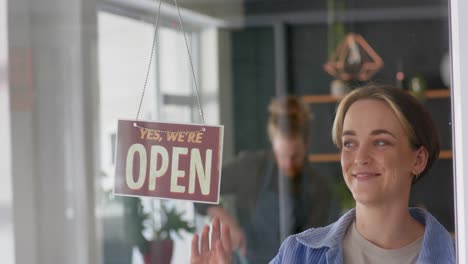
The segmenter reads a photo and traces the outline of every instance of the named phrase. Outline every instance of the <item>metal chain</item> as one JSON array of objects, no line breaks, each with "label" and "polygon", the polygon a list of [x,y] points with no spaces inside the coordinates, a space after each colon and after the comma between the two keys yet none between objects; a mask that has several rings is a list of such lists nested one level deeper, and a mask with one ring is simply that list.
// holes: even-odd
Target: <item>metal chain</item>
[{"label": "metal chain", "polygon": [[155,27],[151,52],[151,53],[148,66],[146,75],[144,85],[140,99],[140,100],[136,117],[136,120],[138,120],[141,109],[142,104],[146,89],[150,71],[153,58],[154,52],[156,48],[157,40],[157,34],[159,22],[159,18],[161,5],[162,0],[160,0],[156,14],[155,21]]},{"label": "metal chain", "polygon": [[187,39],[185,30],[184,29],[182,18],[179,7],[177,1],[178,0],[174,0],[175,5],[178,13],[179,21],[183,35],[187,50],[189,60],[192,72],[192,75],[195,89],[196,93],[197,103],[199,109],[199,113],[201,117],[202,124],[205,124],[204,116],[201,104],[200,99],[199,91],[197,82],[194,68],[191,54]]},{"label": "metal chain", "polygon": [[[191,54],[183,24],[182,18],[178,4],[176,0],[174,0],[175,4],[178,14],[179,21],[183,35],[187,51],[192,73],[192,76],[196,93],[197,104],[199,109],[199,112],[203,126],[205,122],[204,116],[201,104],[200,96],[194,68]],[[162,0],[160,0],[157,11],[155,21],[155,29],[154,33],[152,49],[146,76],[142,93],[140,99],[139,105],[136,117],[136,120],[138,120],[141,109],[142,104],[146,89],[149,75],[154,53],[155,53],[157,41],[157,35],[159,20],[161,5]],[[174,131],[151,129],[143,127],[139,125],[135,121],[134,127],[145,129],[153,130],[157,132],[169,133],[172,132],[180,132],[178,131]],[[204,127],[196,131],[181,131],[186,133],[191,132],[200,132],[205,131]]]}]

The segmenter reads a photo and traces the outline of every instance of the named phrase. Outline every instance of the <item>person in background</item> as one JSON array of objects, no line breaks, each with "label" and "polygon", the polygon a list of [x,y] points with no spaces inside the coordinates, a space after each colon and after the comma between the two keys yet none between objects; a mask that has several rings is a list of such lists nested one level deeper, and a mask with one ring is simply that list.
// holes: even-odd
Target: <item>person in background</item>
[{"label": "person in background", "polygon": [[[267,129],[272,148],[271,150],[250,151],[241,153],[238,157],[224,165],[222,169],[221,196],[226,201],[231,201],[232,209],[216,206],[196,205],[197,212],[219,219],[231,227],[231,246],[251,263],[265,263],[274,257],[281,243],[280,232],[280,202],[284,203],[283,220],[283,227],[288,235],[302,231],[314,226],[320,226],[330,223],[339,212],[338,207],[333,201],[332,186],[328,179],[314,173],[307,159],[309,140],[309,129],[311,116],[307,107],[297,97],[287,96],[274,99],[269,106],[269,117]],[[281,183],[285,188],[284,197],[280,195],[279,189]]]},{"label": "person in background", "polygon": [[[313,228],[301,233],[288,237],[282,244],[277,255],[270,263],[394,263],[456,263],[455,241],[443,226],[428,212],[419,208],[408,208],[411,187],[426,174],[438,157],[439,153],[439,142],[437,130],[431,117],[420,102],[403,90],[389,86],[369,86],[354,90],[343,99],[338,106],[332,133],[334,142],[341,152],[341,163],[343,177],[356,202],[356,208],[350,210],[334,223],[324,228]],[[201,238],[202,250],[198,251],[198,236],[194,236],[192,243],[192,264],[204,263],[198,261],[204,258],[212,263],[230,263],[228,246],[220,242],[229,238],[229,228],[225,224],[221,233],[219,220],[213,221],[213,231],[218,232],[212,238],[212,249],[208,248],[208,233],[203,233]]]}]

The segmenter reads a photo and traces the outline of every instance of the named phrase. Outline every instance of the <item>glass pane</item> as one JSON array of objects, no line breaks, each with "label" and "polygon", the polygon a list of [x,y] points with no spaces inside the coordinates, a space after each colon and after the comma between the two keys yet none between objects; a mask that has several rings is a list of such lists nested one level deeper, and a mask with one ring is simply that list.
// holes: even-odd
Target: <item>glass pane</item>
[{"label": "glass pane", "polygon": [[[333,143],[331,134],[338,98],[363,85],[375,83],[391,84],[415,95],[433,117],[439,134],[441,147],[440,158],[423,178],[412,186],[407,206],[424,208],[436,218],[452,235],[454,231],[453,173],[452,169],[450,83],[448,62],[449,43],[447,2],[438,0],[424,1],[353,1],[331,0],[327,1],[247,1],[242,4],[243,13],[234,15],[224,13],[225,9],[213,7],[208,11],[200,5],[192,4],[193,9],[223,18],[237,18],[245,23],[221,30],[228,32],[229,40],[224,48],[228,49],[230,67],[228,75],[232,89],[221,86],[220,91],[233,93],[228,101],[233,105],[225,108],[221,104],[221,116],[231,113],[233,118],[221,121],[232,124],[232,142],[232,157],[224,159],[222,182],[223,207],[237,222],[247,238],[247,257],[250,263],[265,263],[275,255],[283,238],[281,229],[289,228],[288,218],[293,220],[296,230],[286,232],[293,233],[314,227],[327,225],[327,220],[301,226],[298,219],[321,211],[302,204],[302,214],[287,212],[292,206],[281,209],[282,197],[289,197],[288,188],[281,192],[282,182],[286,179],[273,172],[281,169],[281,155],[274,157],[274,145],[267,132],[271,99],[280,94],[292,94],[304,100],[314,117],[309,129],[306,162],[302,170],[307,172],[299,178],[303,181],[324,178],[330,183],[329,198],[318,195],[320,191],[311,187],[302,193],[315,199],[307,199],[322,205],[322,210],[331,215],[329,221],[333,222],[354,206],[356,202],[344,181],[340,160],[340,152]],[[199,212],[203,214],[206,207],[197,204]],[[268,159],[261,155],[262,151],[271,153]],[[334,216],[333,201],[337,203],[337,212]],[[221,51],[220,62],[225,58]],[[220,72],[227,69],[220,66]]]},{"label": "glass pane", "polygon": [[[432,227],[417,217],[395,218],[402,221],[391,221],[394,215],[386,208],[398,208],[406,217],[407,207],[419,207],[427,211],[417,210],[440,228],[439,236],[424,239],[423,248],[443,238],[451,253],[455,225],[454,221],[451,102],[448,5],[447,0],[325,0],[181,1],[183,17],[207,123],[225,125],[220,205],[131,197],[114,197],[112,193],[117,119],[140,119],[187,123],[200,121],[194,98],[192,72],[183,35],[178,25],[179,13],[171,4],[165,4],[162,10],[153,67],[148,71],[154,31],[155,1],[109,0],[92,1],[76,0],[51,1],[9,0],[0,26],[2,37],[0,48],[0,118],[6,125],[0,129],[0,138],[11,141],[11,152],[7,143],[1,142],[0,160],[12,163],[3,167],[0,188],[0,248],[7,253],[0,256],[27,263],[137,263],[189,263],[191,237],[216,215],[232,227],[234,263],[267,263],[275,256],[286,237],[306,230],[313,233],[357,208],[377,208],[381,220],[373,233],[377,239],[410,234],[426,237]],[[375,152],[365,157],[372,161],[371,172],[355,173],[346,170],[344,155],[334,144],[331,133],[338,103],[347,94],[366,84],[391,84],[415,96],[434,119],[440,140],[439,159],[422,179],[412,182],[420,171],[409,171],[410,163],[397,152]],[[426,159],[420,140],[414,140],[410,122],[403,122],[397,143],[410,142],[413,149],[404,144],[405,155],[419,153],[414,164]],[[384,192],[371,188],[353,193],[351,180],[369,177],[388,179],[377,184]],[[369,147],[395,146],[384,140],[367,140]],[[367,241],[379,247],[394,249],[404,245],[383,245],[362,233]],[[410,183],[385,193],[388,186],[403,179]],[[140,97],[149,71],[145,97],[140,108]],[[371,130],[372,136],[387,134],[380,128]],[[378,113],[370,107],[359,117]],[[395,158],[399,166],[388,166],[390,158]],[[347,136],[359,136],[356,130],[350,129]],[[279,96],[285,94],[292,95],[290,102]],[[409,222],[416,228],[399,229]],[[358,194],[369,195],[369,204]],[[352,231],[351,224],[338,229]],[[415,114],[414,107],[402,114]],[[314,241],[314,236],[302,233],[306,238]],[[415,253],[439,252],[425,249]],[[403,243],[417,241],[411,237]],[[87,192],[96,189],[94,197]],[[98,228],[91,219],[95,216]]]},{"label": "glass pane", "polygon": [[[137,244],[131,234],[136,228],[133,215],[137,200],[126,197],[116,197],[112,195],[113,188],[115,144],[117,124],[117,119],[135,119],[148,65],[153,33],[153,25],[105,12],[98,12],[100,100],[101,154],[101,176],[98,180],[97,206],[100,213],[102,228],[103,259],[104,263],[133,263],[143,263],[140,252],[136,248]],[[154,64],[148,79],[147,87],[140,114],[140,119],[150,119],[154,117],[156,104],[155,95],[155,75]]]},{"label": "glass pane", "polygon": [[[159,33],[159,43],[160,49],[158,55],[160,58],[161,67],[159,72],[160,76],[160,85],[162,93],[176,95],[190,95],[192,92],[192,76],[188,60],[187,49],[184,40],[183,34],[181,31],[165,27],[161,27]],[[190,34],[187,33],[187,40],[190,46]]]},{"label": "glass pane", "polygon": [[171,122],[190,123],[191,121],[192,112],[190,107],[181,105],[164,105],[161,110],[162,116],[162,121],[169,122]]},{"label": "glass pane", "polygon": [[[241,26],[233,25],[218,31],[213,49],[205,48],[203,32],[200,36],[200,46],[193,49],[200,53],[192,54],[197,60],[195,72],[202,72],[201,84],[206,83],[207,71],[216,75],[217,86],[212,84],[203,109],[209,120],[219,120],[229,128],[222,171],[221,205],[213,205],[173,201],[143,200],[142,208],[153,215],[153,221],[164,224],[163,206],[176,209],[182,218],[200,231],[203,223],[209,222],[211,216],[216,215],[233,226],[234,239],[234,263],[266,263],[276,255],[283,240],[289,235],[333,223],[356,206],[356,199],[351,193],[343,178],[340,150],[332,142],[331,131],[339,97],[361,86],[373,83],[392,84],[417,96],[434,118],[441,140],[441,158],[424,178],[412,186],[407,205],[426,208],[449,232],[454,233],[454,219],[451,140],[449,83],[447,79],[448,25],[446,3],[439,1],[386,1],[380,2],[331,0],[324,2],[245,2],[240,9],[224,3],[216,5],[191,3],[188,7],[195,11],[232,22],[234,17],[246,22]],[[159,32],[158,73],[159,101],[164,103],[158,107],[160,121],[192,122],[198,113],[189,99],[193,92],[191,72],[182,33],[174,28],[161,27]],[[182,238],[173,238],[172,263],[188,263],[191,232],[183,232]],[[281,94],[291,94],[292,98],[273,100]],[[285,18],[289,23],[279,23],[278,18]],[[212,60],[203,60],[207,56],[219,56]],[[146,228],[145,235],[150,240],[151,235]],[[307,123],[308,114],[314,117]],[[282,131],[290,123],[292,127]]]}]

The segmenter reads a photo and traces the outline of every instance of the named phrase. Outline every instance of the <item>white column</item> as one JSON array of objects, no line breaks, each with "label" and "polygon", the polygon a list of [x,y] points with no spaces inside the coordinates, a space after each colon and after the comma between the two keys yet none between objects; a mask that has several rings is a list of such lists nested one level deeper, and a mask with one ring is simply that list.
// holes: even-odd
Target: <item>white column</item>
[{"label": "white column", "polygon": [[0,125],[0,200],[0,238],[1,262],[5,264],[15,264],[14,249],[14,240],[12,206],[13,206],[11,164],[10,124],[9,98],[8,81],[8,63],[7,56],[8,52],[7,25],[7,13],[6,9],[7,5],[7,0],[0,0]]},{"label": "white column", "polygon": [[16,263],[97,263],[97,258],[94,219],[94,185],[96,152],[93,146],[97,122],[93,117],[97,117],[96,106],[97,99],[96,64],[96,5],[93,0],[11,0],[8,5],[9,17],[9,38],[11,111],[12,161],[16,257]]},{"label": "white column", "polygon": [[456,218],[457,240],[458,263],[468,263],[468,178],[468,103],[468,76],[466,72],[468,69],[468,30],[468,16],[464,13],[468,8],[468,2],[463,0],[451,0],[451,40],[452,62],[452,97],[453,119],[453,144],[455,156],[454,163],[456,194]]}]

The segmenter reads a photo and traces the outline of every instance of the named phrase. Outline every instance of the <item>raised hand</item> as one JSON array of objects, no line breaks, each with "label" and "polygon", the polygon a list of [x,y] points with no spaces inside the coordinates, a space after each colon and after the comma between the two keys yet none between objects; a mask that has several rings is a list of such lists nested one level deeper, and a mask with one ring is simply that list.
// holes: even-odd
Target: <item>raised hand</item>
[{"label": "raised hand", "polygon": [[232,251],[231,248],[231,239],[230,230],[228,225],[224,224],[221,231],[221,226],[219,218],[215,217],[212,223],[211,248],[210,247],[210,240],[209,235],[210,227],[206,225],[203,229],[201,234],[200,249],[199,248],[199,236],[195,234],[192,241],[190,264],[230,264],[231,262]]},{"label": "raised hand", "polygon": [[242,256],[246,256],[247,247],[246,238],[244,232],[234,217],[230,216],[232,215],[222,207],[217,206],[213,206],[208,209],[208,214],[214,219],[215,217],[219,219],[223,224],[227,224],[230,230],[231,242],[232,250],[240,252]]}]

